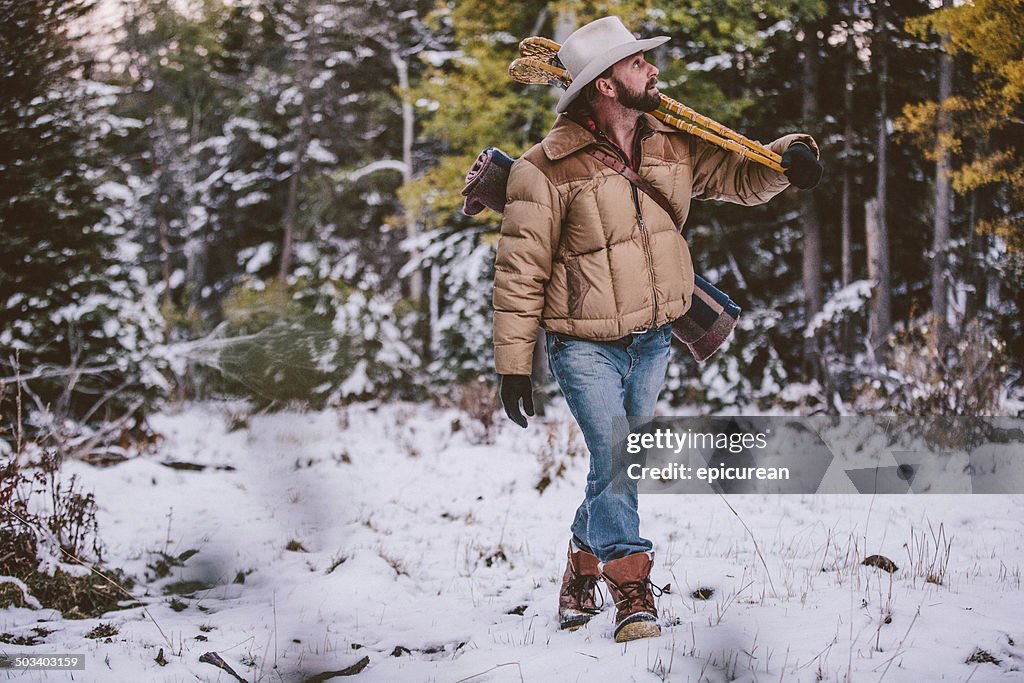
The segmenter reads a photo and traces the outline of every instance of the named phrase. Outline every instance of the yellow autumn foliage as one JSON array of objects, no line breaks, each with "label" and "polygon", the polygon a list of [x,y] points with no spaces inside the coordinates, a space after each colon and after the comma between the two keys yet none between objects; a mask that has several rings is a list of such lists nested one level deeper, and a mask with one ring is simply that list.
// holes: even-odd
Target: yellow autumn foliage
[{"label": "yellow autumn foliage", "polygon": [[[901,140],[917,145],[927,158],[934,161],[946,150],[954,156],[951,179],[954,191],[964,194],[984,189],[997,197],[998,214],[982,216],[977,229],[1002,237],[1013,251],[1024,251],[1024,145],[1012,145],[1024,123],[1024,23],[1024,3],[1019,0],[976,0],[950,8],[937,11],[907,22],[906,30],[924,39],[932,30],[942,36],[949,54],[970,60],[974,82],[954,84],[958,95],[943,102],[923,102],[906,106],[896,125]],[[951,117],[949,132],[939,136],[938,120],[942,111]]]}]

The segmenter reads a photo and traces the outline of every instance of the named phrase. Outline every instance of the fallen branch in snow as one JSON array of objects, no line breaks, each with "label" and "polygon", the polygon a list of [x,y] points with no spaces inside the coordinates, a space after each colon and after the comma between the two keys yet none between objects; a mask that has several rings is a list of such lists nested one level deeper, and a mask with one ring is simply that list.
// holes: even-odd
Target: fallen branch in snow
[{"label": "fallen branch in snow", "polygon": [[[127,425],[133,418],[136,412],[144,403],[144,399],[137,399],[125,412],[121,417],[116,420],[103,423],[102,427],[84,439],[80,437],[68,440],[67,444],[72,447],[66,449],[66,455],[75,459],[88,460],[94,448],[99,441],[117,432]],[[106,401],[107,396],[100,400]]]},{"label": "fallen branch in snow", "polygon": [[[72,397],[81,378],[90,375],[99,375],[121,369],[115,364],[96,366],[79,366],[77,353],[69,367],[45,365],[26,373],[21,371],[18,356],[12,357],[6,364],[12,368],[15,374],[11,377],[0,379],[0,386],[12,381],[18,386],[18,429],[22,430],[21,403],[21,392],[25,393],[31,398],[40,414],[46,417],[46,423],[40,426],[34,440],[38,443],[50,445],[57,451],[59,463],[69,457],[90,462],[90,456],[112,451],[110,448],[97,449],[98,444],[123,432],[144,404],[146,399],[136,399],[117,420],[105,420],[94,432],[90,432],[86,427],[101,408],[110,401],[119,397],[130,384],[130,380],[126,379],[117,386],[106,390],[85,412],[71,410]],[[62,378],[66,378],[60,397],[54,401],[43,400],[27,383],[32,380]],[[70,431],[69,424],[79,427],[75,432]]]},{"label": "fallen branch in snow", "polygon": [[247,681],[236,673],[216,652],[207,652],[199,657],[199,661],[203,663],[207,663],[215,666],[223,670],[232,676],[241,683],[247,683]]},{"label": "fallen branch in snow", "polygon": [[324,672],[311,677],[304,680],[303,683],[323,683],[332,678],[344,676],[351,676],[360,673],[369,663],[369,657],[365,656],[350,666],[340,670]]}]

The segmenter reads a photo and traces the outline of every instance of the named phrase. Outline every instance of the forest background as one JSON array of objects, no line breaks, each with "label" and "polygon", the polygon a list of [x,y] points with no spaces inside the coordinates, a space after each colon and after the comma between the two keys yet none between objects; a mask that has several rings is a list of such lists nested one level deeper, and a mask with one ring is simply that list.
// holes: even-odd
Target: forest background
[{"label": "forest background", "polygon": [[[449,563],[475,533],[488,540],[477,563],[505,572],[505,489],[522,491],[523,537],[547,539],[558,498],[537,499],[583,449],[551,423],[496,445],[498,412],[491,349],[491,288],[499,215],[461,213],[463,178],[479,151],[494,144],[516,157],[541,139],[553,123],[556,89],[515,84],[506,73],[521,38],[539,34],[559,40],[590,19],[615,12],[640,36],[669,35],[671,43],[653,53],[663,92],[751,138],[767,141],[796,130],[812,134],[820,145],[827,174],[814,191],[788,190],[764,207],[697,203],[684,229],[699,271],[744,308],[731,342],[701,366],[677,348],[663,400],[681,413],[960,416],[1023,414],[1024,386],[1024,4],[1017,0],[840,0],[501,1],[497,0],[99,0],[0,0],[0,607],[12,629],[0,643],[31,648],[40,632],[39,605],[73,619],[137,607],[141,594],[174,634],[193,618],[177,595],[208,589],[182,579],[189,558],[218,558],[208,527],[222,531],[226,556],[248,555],[223,576],[238,590],[253,566],[261,568],[240,605],[272,611],[276,654],[277,586],[310,586],[313,599],[341,578],[399,602],[468,608],[480,633],[491,633],[490,611],[477,611],[477,598],[434,591],[464,569]],[[280,557],[307,551],[300,541],[274,536],[294,508],[316,513],[318,483],[325,503],[320,585],[302,562]],[[493,460],[447,443],[453,432],[493,453],[520,455],[483,505],[475,475]],[[968,524],[1015,538],[1013,499],[978,503]],[[331,603],[345,636],[365,642],[359,593],[345,590]],[[544,552],[523,561],[512,552],[526,596],[543,591]],[[376,661],[383,681],[416,643],[383,640]],[[813,504],[778,518],[775,504],[755,514],[775,536],[784,518],[819,518]],[[134,647],[120,675],[164,666],[163,656]],[[223,643],[250,639],[246,616],[220,622]],[[420,575],[423,537],[449,546]],[[97,510],[106,513],[115,566],[105,566]],[[557,390],[536,358],[539,399]],[[56,635],[77,652],[79,627],[62,625]],[[427,501],[421,509],[385,496],[409,490]],[[160,646],[136,622],[126,641]],[[417,625],[418,638],[435,638],[434,613]],[[207,473],[190,480],[163,476],[167,467]],[[1001,589],[975,598],[1014,608]],[[475,656],[505,662],[487,641]],[[456,498],[455,516],[431,505]],[[971,534],[1004,549],[1002,536]],[[998,557],[976,539],[978,558]],[[930,618],[934,634],[953,621]],[[411,577],[393,557],[410,557]],[[409,527],[409,519],[451,526]]]},{"label": "forest background", "polygon": [[541,139],[553,122],[557,90],[513,83],[505,71],[526,35],[560,39],[591,18],[615,12],[639,35],[670,35],[669,46],[654,53],[664,92],[750,137],[766,141],[795,130],[815,136],[828,171],[814,192],[788,191],[766,206],[750,209],[708,202],[695,207],[685,228],[699,271],[731,295],[745,311],[730,345],[701,366],[677,351],[665,399],[703,411],[981,415],[1011,412],[1024,388],[1024,290],[1021,251],[1024,246],[1024,6],[1013,0],[983,0],[962,4],[902,0],[768,3],[731,0],[592,2],[197,0],[149,0],[103,5],[102,24],[85,0],[0,0],[2,41],[0,146],[0,449],[8,456],[32,446],[61,458],[120,459],[144,448],[151,434],[145,417],[165,402],[241,396],[256,410],[368,400],[425,400],[495,409],[489,302],[499,215],[463,216],[459,188],[477,152],[493,144],[517,156]]}]

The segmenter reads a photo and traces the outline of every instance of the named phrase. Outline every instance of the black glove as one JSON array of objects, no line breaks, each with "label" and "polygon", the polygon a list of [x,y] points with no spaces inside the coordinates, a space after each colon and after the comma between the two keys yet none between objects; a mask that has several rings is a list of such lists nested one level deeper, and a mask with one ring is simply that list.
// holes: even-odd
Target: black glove
[{"label": "black glove", "polygon": [[527,421],[520,409],[520,400],[522,400],[523,408],[528,416],[534,416],[533,392],[531,377],[523,375],[500,375],[500,399],[507,415],[511,420],[523,428],[527,428]]},{"label": "black glove", "polygon": [[801,189],[810,189],[816,186],[822,177],[824,168],[807,145],[798,142],[789,146],[781,156],[781,166],[786,169],[785,174],[791,183]]}]

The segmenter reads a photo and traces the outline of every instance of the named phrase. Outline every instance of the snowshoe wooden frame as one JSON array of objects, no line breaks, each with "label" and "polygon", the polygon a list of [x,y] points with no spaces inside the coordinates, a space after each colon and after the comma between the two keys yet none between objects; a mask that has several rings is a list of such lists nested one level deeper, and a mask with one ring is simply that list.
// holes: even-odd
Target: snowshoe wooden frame
[{"label": "snowshoe wooden frame", "polygon": [[[763,165],[780,173],[784,173],[779,154],[676,101],[662,94],[659,108],[650,113],[666,124],[683,131]],[[554,41],[543,37],[531,37],[523,40],[519,45],[521,57],[514,60],[509,67],[509,74],[515,81],[527,84],[543,84],[566,88],[571,82],[571,77],[558,59],[557,53],[561,46]]]}]

